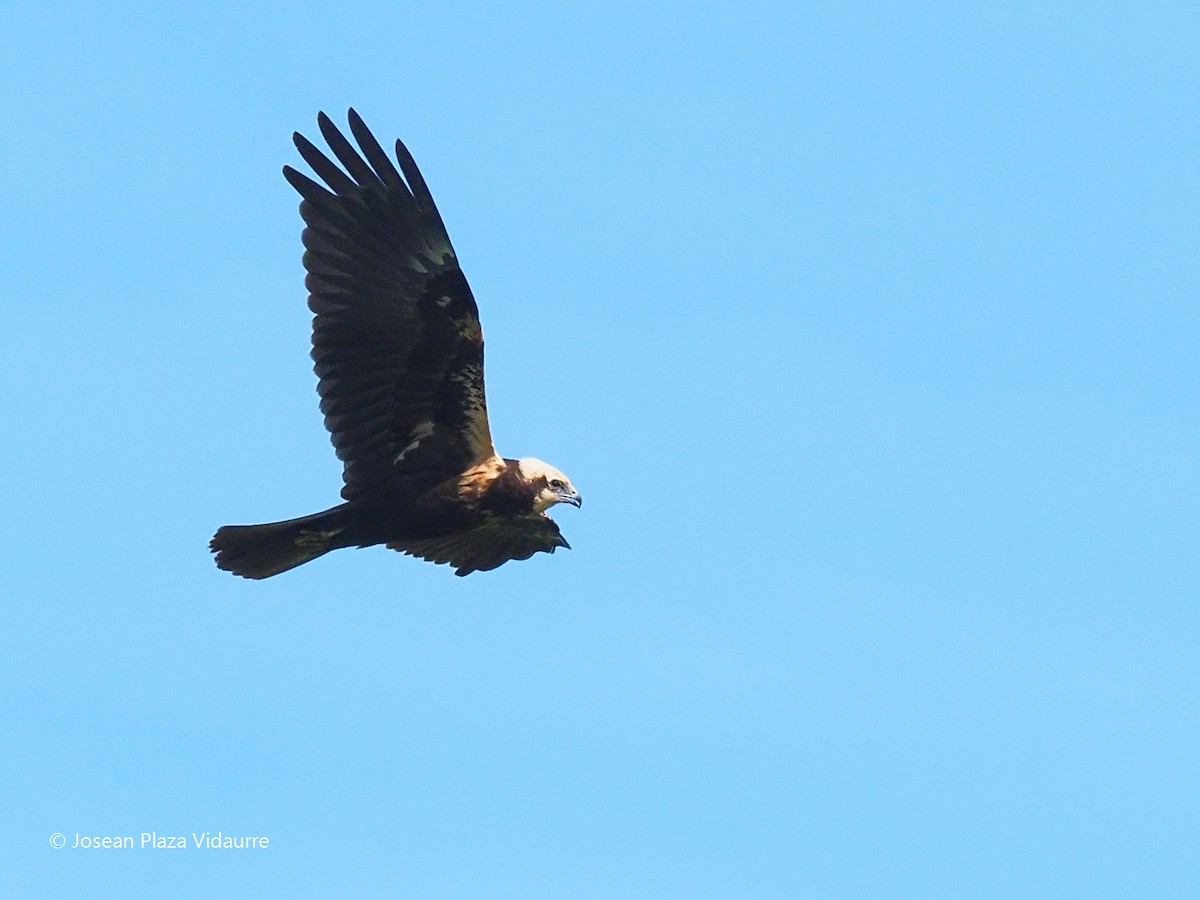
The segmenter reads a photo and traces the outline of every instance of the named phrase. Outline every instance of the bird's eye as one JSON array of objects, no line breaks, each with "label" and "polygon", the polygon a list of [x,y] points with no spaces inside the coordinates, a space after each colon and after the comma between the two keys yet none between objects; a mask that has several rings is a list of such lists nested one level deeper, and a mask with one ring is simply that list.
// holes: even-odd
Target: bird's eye
[{"label": "bird's eye", "polygon": [[549,486],[554,489],[558,490],[564,488],[564,483],[558,479],[554,479],[549,482]]}]

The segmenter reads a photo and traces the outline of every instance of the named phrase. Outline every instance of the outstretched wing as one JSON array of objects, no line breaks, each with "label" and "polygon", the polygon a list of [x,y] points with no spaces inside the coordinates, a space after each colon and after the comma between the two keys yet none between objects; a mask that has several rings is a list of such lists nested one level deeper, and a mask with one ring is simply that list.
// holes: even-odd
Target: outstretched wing
[{"label": "outstretched wing", "polygon": [[491,570],[510,560],[526,560],[538,551],[552,553],[559,547],[570,549],[557,524],[546,515],[538,513],[514,518],[491,518],[468,530],[445,537],[425,540],[388,542],[387,547],[439,564],[448,563],[455,567],[455,575],[464,576],[476,571]]},{"label": "outstretched wing", "polygon": [[399,172],[354,110],[349,110],[350,129],[359,147],[357,151],[323,112],[318,117],[319,128],[341,168],[300,134],[293,135],[299,153],[329,189],[288,166],[283,174],[301,195],[309,305],[313,313],[313,356],[324,420],[344,469],[343,498],[352,501],[404,476],[444,477],[494,455],[486,409],[483,373],[483,341],[477,307],[429,190],[408,150],[397,140]]}]

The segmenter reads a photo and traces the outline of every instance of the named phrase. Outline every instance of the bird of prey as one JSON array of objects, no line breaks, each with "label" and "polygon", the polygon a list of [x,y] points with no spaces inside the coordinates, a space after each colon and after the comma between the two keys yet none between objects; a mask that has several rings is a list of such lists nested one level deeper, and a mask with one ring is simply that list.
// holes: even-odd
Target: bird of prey
[{"label": "bird of prey", "polygon": [[395,142],[397,168],[352,108],[348,120],[357,150],[323,112],[317,117],[320,131],[340,166],[298,132],[292,137],[301,156],[326,186],[285,165],[283,175],[302,197],[304,263],[313,321],[312,354],[324,420],[343,468],[342,503],[323,512],[276,523],[220,527],[210,543],[218,567],[247,578],[262,579],[284,572],[338,548],[379,544],[438,564],[449,563],[460,576],[570,546],[545,511],[558,502],[581,506],[580,495],[565,474],[536,458],[502,459],[493,447],[485,402],[482,333],[477,306],[426,183],[404,144]]}]

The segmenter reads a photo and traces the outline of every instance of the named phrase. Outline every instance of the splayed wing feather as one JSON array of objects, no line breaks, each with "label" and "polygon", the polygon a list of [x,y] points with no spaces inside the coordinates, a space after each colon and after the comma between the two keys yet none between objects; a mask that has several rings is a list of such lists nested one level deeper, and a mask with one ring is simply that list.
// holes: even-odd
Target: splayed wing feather
[{"label": "splayed wing feather", "polygon": [[399,173],[378,142],[357,113],[352,108],[349,112],[349,121],[352,133],[378,178],[390,189],[404,191],[408,190]]}]

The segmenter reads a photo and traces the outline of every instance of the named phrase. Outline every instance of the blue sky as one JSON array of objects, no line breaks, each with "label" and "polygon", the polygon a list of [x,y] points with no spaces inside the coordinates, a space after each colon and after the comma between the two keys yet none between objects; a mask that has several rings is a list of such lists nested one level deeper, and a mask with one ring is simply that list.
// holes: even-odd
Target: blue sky
[{"label": "blue sky", "polygon": [[[1200,891],[1198,347],[1200,268],[1200,12],[1191,4],[671,4],[208,5],[118,3],[5,9],[2,259],[5,291],[4,612],[1,648],[5,881],[24,896],[733,897],[1193,897]],[[296,199],[279,167],[299,163],[289,135],[354,105],[385,144],[402,135],[433,189],[484,316],[493,435],[506,456],[540,455],[570,474],[587,503],[556,515],[575,549],[463,579],[382,549],[340,552],[267,582],[251,583],[215,570],[205,545],[217,525],[298,516],[336,503],[341,473],[316,409]],[[218,832],[269,837],[266,851],[53,849],[49,836]]]}]

